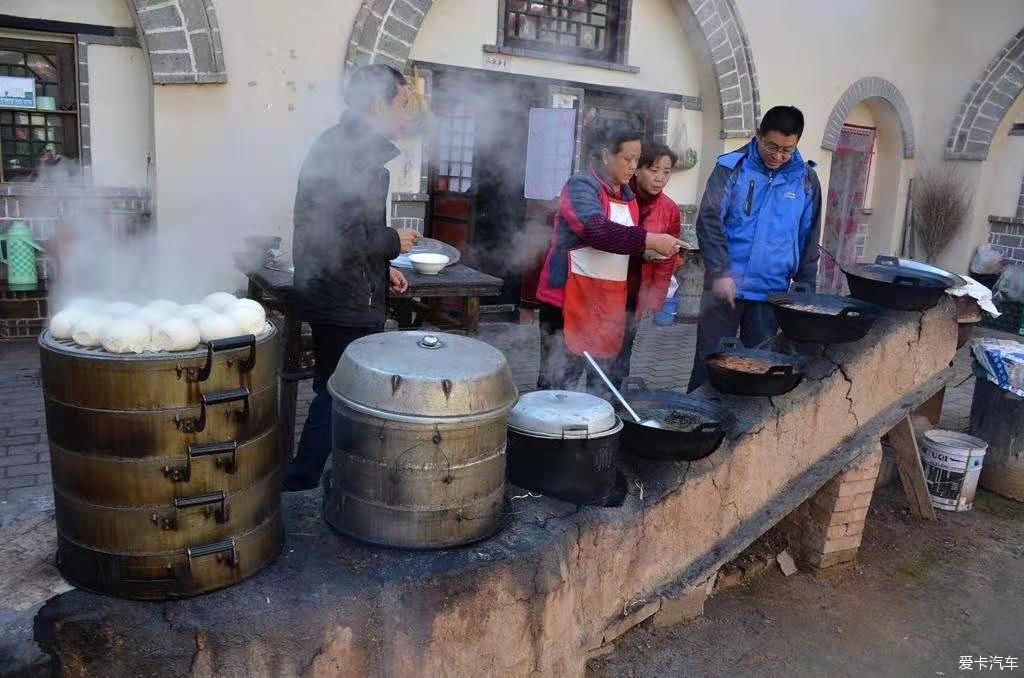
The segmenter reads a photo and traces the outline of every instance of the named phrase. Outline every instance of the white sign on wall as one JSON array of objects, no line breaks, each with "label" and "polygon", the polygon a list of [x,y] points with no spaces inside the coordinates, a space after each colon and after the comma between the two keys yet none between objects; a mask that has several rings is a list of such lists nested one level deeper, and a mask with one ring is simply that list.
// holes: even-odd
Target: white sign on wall
[{"label": "white sign on wall", "polygon": [[482,67],[487,70],[507,72],[511,72],[511,57],[506,55],[489,53],[484,53],[482,57]]},{"label": "white sign on wall", "polygon": [[35,80],[31,78],[0,76],[0,106],[27,108],[36,108]]},{"label": "white sign on wall", "polygon": [[541,109],[533,108],[530,112],[524,197],[528,199],[551,200],[558,197],[563,186],[571,174],[575,151],[576,113],[575,109]]}]

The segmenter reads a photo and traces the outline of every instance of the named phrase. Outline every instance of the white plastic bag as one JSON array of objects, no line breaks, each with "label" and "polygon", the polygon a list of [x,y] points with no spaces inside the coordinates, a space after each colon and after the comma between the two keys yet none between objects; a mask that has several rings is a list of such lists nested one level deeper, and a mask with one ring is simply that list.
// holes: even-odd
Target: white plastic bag
[{"label": "white plastic bag", "polygon": [[996,284],[994,292],[994,298],[1001,301],[1024,302],[1024,265],[1013,265],[1005,269]]},{"label": "white plastic bag", "polygon": [[670,279],[668,290],[666,297],[666,299],[670,299],[674,297],[679,288],[679,283],[674,274]]},{"label": "white plastic bag", "polygon": [[971,261],[970,268],[970,272],[985,275],[998,275],[1003,268],[1003,256],[992,244],[982,244],[977,249]]}]

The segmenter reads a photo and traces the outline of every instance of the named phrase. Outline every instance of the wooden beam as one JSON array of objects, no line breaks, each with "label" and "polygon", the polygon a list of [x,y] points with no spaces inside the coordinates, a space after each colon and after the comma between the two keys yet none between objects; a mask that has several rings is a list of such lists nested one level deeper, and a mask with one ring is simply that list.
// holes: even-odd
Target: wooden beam
[{"label": "wooden beam", "polygon": [[910,416],[908,414],[888,434],[888,439],[893,451],[902,486],[910,504],[911,512],[917,517],[933,521],[937,519],[927,488],[926,481]]},{"label": "wooden beam", "polygon": [[938,426],[941,416],[946,388],[944,386],[916,409],[915,414],[924,416],[931,422],[932,426]]}]

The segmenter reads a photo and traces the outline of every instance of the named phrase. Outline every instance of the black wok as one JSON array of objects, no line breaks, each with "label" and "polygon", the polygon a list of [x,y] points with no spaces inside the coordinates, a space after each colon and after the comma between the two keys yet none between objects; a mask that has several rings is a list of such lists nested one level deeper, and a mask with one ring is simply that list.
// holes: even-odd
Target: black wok
[{"label": "black wok", "polygon": [[793,340],[802,342],[839,343],[856,341],[864,337],[885,310],[880,306],[856,299],[836,295],[811,293],[805,285],[795,285],[790,293],[771,294],[766,300],[773,306],[776,319],[783,334]]}]

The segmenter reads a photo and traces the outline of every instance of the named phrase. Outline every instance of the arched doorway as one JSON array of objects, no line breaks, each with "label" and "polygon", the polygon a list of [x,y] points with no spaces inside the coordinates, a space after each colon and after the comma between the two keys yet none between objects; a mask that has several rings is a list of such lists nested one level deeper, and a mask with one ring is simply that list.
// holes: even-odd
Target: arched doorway
[{"label": "arched doorway", "polygon": [[904,160],[913,157],[914,149],[913,129],[907,104],[894,85],[879,78],[867,78],[851,86],[835,105],[821,146],[833,152],[828,186],[826,192],[822,244],[827,253],[822,259],[819,278],[822,289],[838,292],[845,292],[845,280],[840,266],[873,259],[878,254],[898,254],[901,235],[902,215],[897,206],[905,201]]}]

